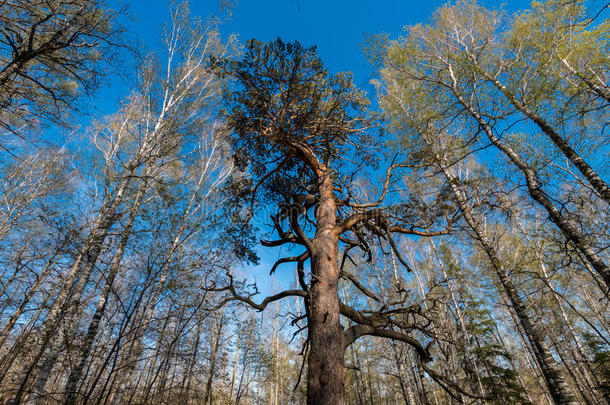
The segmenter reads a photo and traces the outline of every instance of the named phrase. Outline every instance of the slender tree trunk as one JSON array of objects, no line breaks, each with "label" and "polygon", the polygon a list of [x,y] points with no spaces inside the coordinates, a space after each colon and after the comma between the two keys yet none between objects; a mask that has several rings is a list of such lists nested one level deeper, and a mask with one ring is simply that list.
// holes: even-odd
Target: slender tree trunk
[{"label": "slender tree trunk", "polygon": [[[0,292],[0,299],[6,295],[6,298],[2,301],[4,301],[0,306],[0,317],[3,317],[4,313],[6,309],[11,303],[15,301],[15,297],[10,297],[6,294],[9,289],[18,278],[17,276],[22,272],[24,266],[22,265],[16,264],[9,279],[7,281],[5,277],[9,267],[14,267],[12,266],[7,266],[4,271],[0,276],[0,280],[3,280],[3,286]],[[11,293],[15,294],[15,289],[11,288]]]},{"label": "slender tree trunk", "polygon": [[606,286],[610,289],[610,268],[598,254],[582,232],[578,229],[574,222],[564,216],[551,200],[544,192],[538,179],[536,171],[524,161],[516,151],[497,137],[488,123],[459,92],[457,88],[457,83],[454,81],[452,89],[456,97],[460,103],[477,122],[481,127],[493,145],[505,154],[509,159],[522,173],[526,181],[527,188],[530,196],[546,210],[549,215],[550,220],[558,226],[568,238],[591,264],[605,282]]},{"label": "slender tree trunk", "polygon": [[467,199],[460,186],[458,181],[440,161],[439,163],[465,219],[487,256],[500,281],[503,288],[531,344],[542,371],[546,384],[555,403],[561,405],[568,404],[573,405],[577,404],[567,384],[560,371],[559,366],[553,357],[539,329],[531,319],[524,303],[517,291],[511,279],[502,264],[495,249],[473,215]]},{"label": "slender tree trunk", "polygon": [[366,364],[366,384],[370,403],[372,404],[375,403],[374,396],[373,384],[372,384],[370,364],[370,358],[368,348],[368,342],[365,340],[363,343],[364,348],[364,352]]},{"label": "slender tree trunk", "polygon": [[155,308],[168,276],[169,268],[169,263],[163,267],[161,276],[153,293],[153,296],[149,303],[144,309],[144,313],[139,323],[135,328],[133,342],[123,361],[126,364],[122,379],[121,386],[118,393],[115,393],[118,402],[121,403],[129,384],[134,379],[134,375],[138,361],[144,349],[142,346],[142,340],[154,313]]},{"label": "slender tree trunk", "polygon": [[[530,341],[523,328],[510,303],[506,301],[506,297],[501,295],[500,299],[503,306],[507,308],[507,312],[512,320],[518,335],[529,355],[527,359],[531,369],[536,377],[535,380],[540,389],[542,394],[546,400],[546,403],[551,404],[554,402],[552,397],[550,397],[548,389],[546,385],[545,377],[542,373],[542,368],[538,361],[538,359],[531,341]],[[498,329],[496,334],[500,335],[501,333]]]},{"label": "slender tree trunk", "polygon": [[[420,364],[419,359],[416,359],[415,362],[413,372],[420,384],[420,398],[423,405],[431,405],[428,390],[426,386],[426,380],[424,372]],[[417,374],[415,371],[416,368]]]},{"label": "slender tree trunk", "polygon": [[22,331],[8,352],[4,354],[0,361],[0,384],[4,381],[8,375],[14,363],[21,353],[22,347],[27,347],[28,340],[32,340],[32,335],[36,332],[34,327],[38,321],[50,298],[46,298],[24,327]]},{"label": "slender tree trunk", "polygon": [[[58,320],[53,331],[49,329],[48,352],[43,358],[38,375],[31,390],[32,393],[40,397],[52,370],[62,350],[62,346],[68,342],[69,336],[64,333],[56,333],[62,329],[58,324],[65,319],[71,330],[74,325],[74,320],[77,312],[81,304],[82,295],[91,276],[93,270],[103,246],[106,234],[114,219],[110,219],[104,223],[103,231],[96,238],[91,250],[87,251],[87,259],[71,296],[66,303],[66,307],[62,311],[66,313],[60,317],[63,319]],[[51,317],[51,320],[46,322],[52,323],[56,317]]]},{"label": "slender tree trunk", "polygon": [[[151,360],[152,364],[149,367],[149,375],[145,382],[144,393],[140,401],[144,403],[155,403],[155,398],[159,398],[161,403],[165,390],[165,386],[173,352],[173,346],[178,343],[175,334],[180,328],[178,323],[174,329],[173,338],[168,339],[164,349],[164,340],[171,332],[167,330],[170,319],[170,316],[165,316],[164,324],[159,334],[155,348],[155,354]],[[151,399],[148,399],[158,379],[159,380],[156,391]],[[137,384],[128,403],[132,403],[133,398],[138,388]],[[161,360],[157,369],[157,359]],[[169,309],[174,305],[173,299]]]},{"label": "slender tree trunk", "polygon": [[586,85],[598,95],[602,97],[607,101],[610,102],[610,87],[600,79],[597,83],[589,78],[584,74],[578,71],[568,62],[566,58],[559,58],[562,63],[568,70],[571,74],[577,77],[583,81]]},{"label": "slender tree trunk", "polygon": [[[462,311],[458,302],[458,293],[455,288],[454,283],[457,279],[450,280],[443,264],[438,260],[443,276],[447,280],[447,284],[450,294],[451,300],[455,309],[456,314],[455,315],[458,321],[459,327],[468,344],[466,350],[468,350],[472,356],[472,361],[474,368],[474,372],[477,383],[477,387],[479,391],[479,395],[484,398],[485,394],[485,391],[482,384],[481,378],[481,374],[478,363],[472,352],[473,340],[471,335],[467,330]],[[437,250],[436,245],[432,239],[431,243],[436,252]],[[463,401],[463,395],[459,392],[459,398]],[[480,404],[480,399],[476,401]]]},{"label": "slender tree trunk", "polygon": [[46,280],[53,267],[61,257],[58,251],[55,256],[48,261],[44,269],[33,286],[29,289],[18,308],[11,315],[7,323],[0,332],[0,348],[4,345],[11,331],[34,295]]},{"label": "slender tree trunk", "polygon": [[578,358],[575,362],[582,371],[583,378],[589,387],[588,388],[596,398],[601,394],[598,391],[595,387],[600,387],[601,383],[596,374],[592,368],[584,349],[581,344],[580,340],[564,308],[563,303],[559,295],[553,286],[550,279],[545,265],[539,253],[536,249],[535,254],[539,261],[544,283],[551,290],[554,302],[558,309],[561,316],[561,320],[568,332],[569,337],[573,340]]},{"label": "slender tree trunk", "polygon": [[[116,376],[117,364],[120,357],[120,345],[125,341],[128,334],[127,330],[131,324],[131,320],[135,318],[145,295],[147,289],[142,289],[133,306],[133,309],[127,313],[119,326],[117,337],[110,351],[106,356],[96,375],[92,380],[82,403],[87,404],[94,392],[96,386],[102,386],[96,403],[100,404],[105,396],[109,397],[114,395],[111,381],[116,381]],[[103,384],[99,384],[100,379],[112,359],[112,365]],[[110,387],[108,394],[105,394],[109,385]]]},{"label": "slender tree trunk", "polygon": [[[350,361],[355,368],[352,373],[354,380],[355,390],[354,399],[357,399],[357,404],[362,404],[365,402],[363,398],[365,397],[366,393],[363,388],[364,384],[362,376],[360,358],[355,350],[358,346],[357,342],[354,342],[349,348],[352,360]],[[348,400],[350,400],[352,396],[348,395]],[[353,390],[349,390],[348,393],[349,393]]]},{"label": "slender tree trunk", "polygon": [[145,183],[142,183],[139,188],[134,202],[130,210],[129,217],[121,236],[121,239],[112,259],[104,287],[101,295],[98,301],[95,312],[88,328],[78,362],[76,366],[71,372],[65,386],[65,391],[66,397],[64,402],[66,405],[74,403],[77,394],[76,389],[78,383],[82,377],[82,372],[90,354],[94,339],[97,334],[101,319],[105,311],[107,304],[109,295],[112,289],[116,275],[117,275],[132,228],[147,187]]},{"label": "slender tree trunk", "polygon": [[548,334],[551,347],[553,347],[559,358],[562,364],[564,364],[566,369],[566,374],[569,376],[572,383],[572,388],[580,394],[579,400],[584,400],[586,405],[593,405],[588,394],[593,392],[589,389],[586,390],[589,392],[584,392],[583,387],[579,378],[577,367],[573,367],[574,363],[570,364],[566,358],[566,354],[572,354],[572,358],[574,358],[572,349],[568,347],[567,349],[557,341],[557,337],[552,334]]},{"label": "slender tree trunk", "polygon": [[203,404],[205,405],[213,403],[213,397],[212,393],[214,376],[218,351],[220,346],[220,342],[222,334],[222,330],[224,326],[225,316],[223,311],[219,320],[218,321],[218,326],[212,338],[211,346],[210,361],[208,377],[205,390]]},{"label": "slender tree trunk", "polygon": [[[521,388],[525,394],[527,399],[528,403],[533,403],[530,393],[525,384],[522,378],[522,373],[512,357],[511,355],[507,360],[513,370],[516,370],[516,378]],[[492,333],[495,333],[496,339],[500,344],[502,348],[506,353],[511,353],[506,343],[502,334],[498,329],[497,324],[494,324]],[[531,371],[536,377],[536,371],[535,369]],[[532,363],[526,360],[526,364],[530,364]]]},{"label": "slender tree trunk", "polygon": [[[193,370],[197,361],[201,339],[201,334],[205,317],[199,314],[197,322],[197,328],[193,337],[193,345],[192,352],[186,367],[185,368],[182,384],[182,402],[187,405],[190,403],[191,395],[190,394],[193,376]],[[224,308],[220,310],[224,311]]]},{"label": "slender tree trunk", "polygon": [[402,360],[399,356],[396,346],[394,342],[390,341],[389,344],[392,349],[393,354],[393,358],[398,372],[397,378],[399,379],[399,382],[403,399],[406,405],[416,405],[411,391],[408,386],[407,381],[405,381],[406,377],[403,370]]},{"label": "slender tree trunk", "polygon": [[[497,78],[491,78],[487,76],[493,83],[519,111],[535,123],[542,130],[564,155],[582,174],[593,187],[606,203],[610,204],[610,189],[595,170],[573,149],[563,137],[557,133],[553,127],[538,114],[516,98]],[[601,89],[598,87],[591,87],[595,90]],[[604,92],[597,94],[604,95]]]},{"label": "slender tree trunk", "polygon": [[[229,395],[230,393],[230,398],[233,399],[234,395],[236,378],[237,370],[237,365],[239,357],[239,350],[236,348],[234,352],[232,368],[232,373],[230,386]],[[238,342],[236,337],[236,347]]]},{"label": "slender tree trunk", "polygon": [[[64,339],[64,333],[57,334],[60,322],[65,319],[70,320],[72,314],[76,312],[80,303],[81,297],[102,248],[108,230],[115,221],[115,212],[122,200],[131,176],[125,176],[116,193],[102,208],[88,239],[72,267],[49,313],[41,334],[41,343],[31,362],[23,368],[22,377],[18,384],[18,389],[13,398],[8,403],[12,405],[20,404],[30,377],[38,376],[33,387],[30,391],[30,395],[37,396],[41,394],[55,362],[59,355]],[[42,357],[42,363],[36,373],[36,367]]]},{"label": "slender tree trunk", "polygon": [[320,186],[320,201],[316,213],[317,227],[315,236],[312,241],[312,256],[311,260],[312,284],[309,294],[309,307],[308,336],[310,347],[308,359],[307,404],[312,405],[322,404],[329,405],[342,405],[344,401],[344,358],[343,331],[340,322],[340,311],[338,291],[339,270],[338,265],[338,236],[332,231],[336,224],[336,204],[334,199],[332,179],[330,173],[326,173]]}]

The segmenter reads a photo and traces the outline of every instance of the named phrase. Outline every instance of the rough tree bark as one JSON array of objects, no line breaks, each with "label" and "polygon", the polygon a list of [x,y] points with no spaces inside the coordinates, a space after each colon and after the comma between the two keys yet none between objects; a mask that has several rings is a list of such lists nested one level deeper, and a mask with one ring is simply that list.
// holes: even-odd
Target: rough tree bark
[{"label": "rough tree bark", "polygon": [[320,201],[316,214],[317,227],[315,236],[312,240],[312,257],[311,261],[312,283],[310,290],[308,332],[309,343],[311,348],[308,359],[307,400],[307,405],[322,404],[336,405],[343,404],[344,390],[344,352],[343,329],[340,323],[340,310],[338,292],[339,273],[338,252],[338,236],[334,231],[336,220],[336,206],[330,174],[326,173],[320,188]]},{"label": "rough tree bark", "polygon": [[[393,252],[408,270],[408,264],[402,259],[391,233],[404,233],[422,236],[441,235],[447,232],[428,232],[429,226],[416,225],[390,215],[382,205],[388,193],[392,169],[405,166],[392,164],[388,169],[380,198],[372,202],[361,201],[340,178],[356,175],[342,173],[344,160],[353,154],[365,165],[377,158],[371,151],[380,140],[371,132],[377,125],[377,116],[366,110],[368,102],[352,83],[349,75],[328,75],[314,49],[305,49],[298,43],[286,44],[279,40],[266,44],[250,41],[244,59],[231,64],[228,71],[240,83],[233,95],[228,121],[234,133],[232,144],[242,155],[236,163],[245,169],[250,164],[254,177],[251,184],[236,181],[236,198],[246,200],[252,212],[255,204],[266,204],[256,192],[259,188],[274,196],[273,200],[278,202],[278,213],[270,217],[279,240],[261,242],[266,248],[294,244],[307,249],[298,256],[281,258],[271,268],[272,274],[281,263],[296,262],[299,289],[287,290],[266,298],[259,305],[237,292],[229,268],[226,275],[230,284],[225,287],[210,286],[210,290],[228,292],[225,302],[238,300],[262,312],[269,303],[295,295],[304,299],[306,313],[295,320],[307,319],[308,347],[307,404],[344,404],[344,355],[346,348],[362,336],[369,335],[399,340],[413,347],[423,361],[431,361],[428,350],[405,332],[395,330],[392,317],[409,312],[406,296],[390,304],[392,311],[354,275],[344,272],[342,268],[352,248],[371,254],[371,249],[366,239],[370,234],[388,242]],[[376,309],[359,311],[341,302],[339,298],[339,279],[353,284],[359,292],[380,304]],[[304,262],[310,260],[310,280],[305,279]],[[342,316],[350,320],[353,324],[344,331],[341,323]],[[339,246],[345,247],[343,261],[339,262]],[[314,205],[315,222],[306,213]],[[311,226],[313,234],[310,238],[303,232]]]}]

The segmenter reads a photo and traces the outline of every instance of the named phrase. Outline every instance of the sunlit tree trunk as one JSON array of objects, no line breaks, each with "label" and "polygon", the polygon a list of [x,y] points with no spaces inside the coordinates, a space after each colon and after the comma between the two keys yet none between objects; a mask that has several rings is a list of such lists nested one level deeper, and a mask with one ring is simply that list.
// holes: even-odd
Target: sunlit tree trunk
[{"label": "sunlit tree trunk", "polygon": [[339,271],[338,266],[338,236],[332,231],[336,224],[336,205],[333,193],[331,174],[327,173],[320,187],[320,201],[316,214],[317,225],[316,234],[312,241],[313,249],[311,262],[312,284],[310,291],[309,310],[308,336],[310,347],[308,360],[307,399],[308,405],[324,404],[333,405],[339,405],[344,403],[344,356],[343,331],[340,322],[340,312],[338,292]]},{"label": "sunlit tree trunk", "polygon": [[115,213],[122,200],[131,179],[131,174],[127,173],[121,182],[113,196],[107,200],[99,213],[87,240],[72,267],[47,317],[44,328],[41,333],[41,342],[31,362],[24,367],[17,391],[9,403],[16,405],[20,403],[30,378],[36,377],[33,387],[29,389],[30,395],[37,396],[41,394],[53,367],[59,355],[66,336],[62,333],[57,333],[59,325],[64,319],[70,323],[80,304],[82,294],[88,282],[101,250],[108,231],[116,219]]},{"label": "sunlit tree trunk", "polygon": [[131,234],[132,228],[147,188],[145,183],[142,183],[139,188],[137,194],[130,210],[128,219],[123,230],[118,246],[114,254],[106,277],[106,281],[96,306],[96,310],[89,325],[80,354],[76,367],[71,372],[65,386],[66,397],[64,402],[66,405],[74,403],[77,394],[76,389],[78,383],[82,377],[82,373],[89,355],[103,315],[105,311],[110,293],[113,287],[114,281],[119,270],[126,246]]},{"label": "sunlit tree trunk", "polygon": [[526,163],[522,158],[509,144],[498,138],[489,124],[477,110],[466,100],[457,87],[457,79],[452,75],[452,91],[459,102],[464,108],[480,126],[492,144],[505,154],[508,159],[516,166],[523,175],[526,181],[527,188],[530,196],[548,212],[549,218],[567,237],[578,249],[582,254],[591,264],[601,277],[608,288],[610,289],[610,268],[595,250],[586,237],[569,218],[565,217],[552,201],[544,192],[537,173],[534,168]]},{"label": "sunlit tree trunk", "polygon": [[[600,176],[545,119],[525,104],[517,99],[506,86],[497,79],[486,75],[486,78],[492,82],[505,96],[512,105],[540,128],[563,154],[581,173],[602,198],[606,203],[610,204],[610,189]],[[600,87],[591,87],[594,89],[600,89]],[[478,63],[475,62],[479,68]]]},{"label": "sunlit tree trunk", "polygon": [[576,405],[576,402],[569,388],[560,371],[560,367],[553,357],[539,329],[531,319],[526,307],[511,279],[502,264],[495,249],[489,240],[487,236],[474,217],[467,199],[460,185],[460,181],[439,161],[442,170],[464,217],[475,237],[486,254],[502,286],[503,290],[507,296],[533,348],[551,396],[557,404],[565,404]]}]

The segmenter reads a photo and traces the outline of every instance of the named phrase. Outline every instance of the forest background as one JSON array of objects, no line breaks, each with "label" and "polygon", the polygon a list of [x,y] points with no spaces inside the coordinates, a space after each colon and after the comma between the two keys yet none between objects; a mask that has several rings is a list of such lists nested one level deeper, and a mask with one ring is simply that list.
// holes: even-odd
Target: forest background
[{"label": "forest background", "polygon": [[505,403],[608,404],[610,393],[609,253],[610,153],[607,125],[610,100],[607,3],[599,1],[491,2],[266,2],[120,3],[89,0],[6,0],[0,4],[0,125],[2,132],[0,159],[0,403],[259,403],[360,404]]}]

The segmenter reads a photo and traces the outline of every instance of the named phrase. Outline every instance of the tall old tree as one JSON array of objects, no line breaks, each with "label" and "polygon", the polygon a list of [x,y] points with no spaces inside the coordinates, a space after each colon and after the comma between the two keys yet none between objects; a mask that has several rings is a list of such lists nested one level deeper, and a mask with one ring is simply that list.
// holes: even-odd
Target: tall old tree
[{"label": "tall old tree", "polygon": [[[243,204],[242,214],[249,218],[257,215],[257,209],[265,207],[273,211],[271,223],[278,239],[260,241],[267,247],[291,246],[296,255],[279,259],[272,268],[271,273],[282,263],[296,262],[299,288],[278,293],[257,304],[238,290],[230,274],[228,287],[210,287],[228,293],[227,300],[239,300],[261,311],[271,302],[291,296],[301,297],[305,303],[308,338],[308,404],[342,404],[344,400],[344,351],[361,336],[370,335],[399,340],[413,347],[424,363],[430,360],[430,351],[408,332],[418,329],[416,313],[422,309],[416,305],[406,307],[408,296],[397,279],[398,300],[384,302],[362,283],[356,275],[346,272],[343,265],[351,259],[350,254],[359,249],[370,256],[373,243],[386,244],[387,252],[407,267],[393,239],[395,233],[429,236],[443,234],[446,230],[432,231],[431,226],[449,225],[437,218],[425,225],[406,223],[400,206],[387,205],[393,185],[392,173],[399,165],[391,164],[381,184],[379,198],[371,202],[363,201],[353,186],[367,165],[375,164],[377,157],[374,153],[376,117],[366,111],[368,102],[361,91],[356,89],[347,74],[328,75],[314,49],[306,49],[297,43],[284,43],[279,40],[266,44],[250,40],[243,60],[230,64],[228,71],[236,79],[236,90],[231,94],[228,121],[234,132],[235,160],[245,173],[234,184],[234,190]],[[376,308],[355,309],[342,302],[338,291],[340,279],[353,283],[363,295],[379,303]],[[394,330],[400,324],[402,332]],[[309,260],[310,272],[305,271]]]}]

